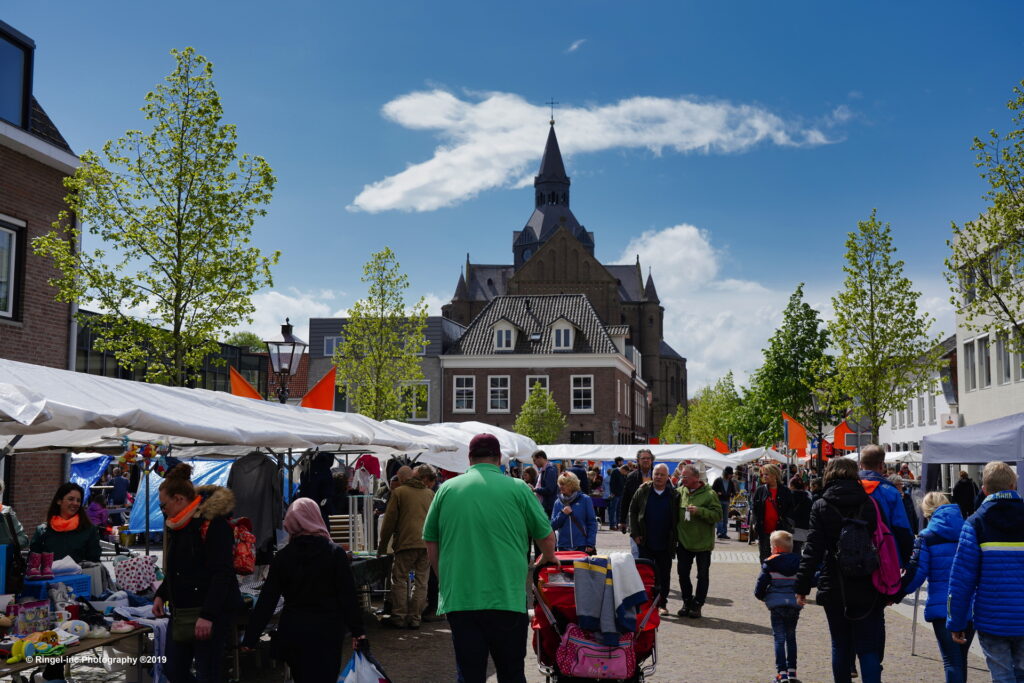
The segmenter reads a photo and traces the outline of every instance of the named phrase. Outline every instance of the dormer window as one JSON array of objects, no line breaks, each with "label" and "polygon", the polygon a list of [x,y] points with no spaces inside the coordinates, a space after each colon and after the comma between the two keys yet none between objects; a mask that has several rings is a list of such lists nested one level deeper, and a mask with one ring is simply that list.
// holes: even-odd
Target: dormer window
[{"label": "dormer window", "polygon": [[512,329],[499,329],[495,331],[495,350],[502,351],[507,351],[513,349],[512,333]]},{"label": "dormer window", "polygon": [[554,350],[569,350],[573,347],[572,333],[572,329],[567,327],[563,328],[556,328],[554,331]]},{"label": "dormer window", "polygon": [[34,43],[27,37],[0,21],[0,118],[20,128],[29,129],[29,124],[31,97],[31,79]]}]

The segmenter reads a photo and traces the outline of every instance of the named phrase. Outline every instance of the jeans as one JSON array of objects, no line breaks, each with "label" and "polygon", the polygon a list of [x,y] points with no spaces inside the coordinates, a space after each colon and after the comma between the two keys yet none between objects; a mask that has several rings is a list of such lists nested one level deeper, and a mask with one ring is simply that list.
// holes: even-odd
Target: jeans
[{"label": "jeans", "polygon": [[866,683],[881,683],[881,663],[884,651],[884,607],[880,602],[863,619],[851,620],[846,617],[842,605],[825,605],[824,609],[828,624],[832,642],[832,670],[835,683],[851,683],[851,671],[855,658],[859,659],[861,682]]},{"label": "jeans", "polygon": [[[172,623],[168,628],[168,636],[166,642],[167,663],[164,670],[170,683],[221,683],[226,679],[223,672],[223,665],[225,657],[227,638],[230,628],[226,618],[214,622],[210,638],[204,641],[178,642],[169,636],[173,631],[173,616]],[[195,664],[195,675],[190,671],[194,660]]]},{"label": "jeans", "polygon": [[722,508],[722,518],[717,524],[717,536],[720,538],[726,538],[728,529],[728,521],[729,501],[720,501]]},{"label": "jeans", "polygon": [[[678,562],[677,569],[680,586],[681,597],[685,605],[693,604],[701,607],[706,601],[709,587],[709,574],[711,559],[711,551],[692,552],[679,545],[676,552]],[[696,595],[694,596],[690,575],[691,569],[695,559],[697,566],[697,578]]]},{"label": "jeans", "polygon": [[967,636],[967,643],[962,645],[953,641],[951,634],[946,628],[944,617],[931,620],[944,666],[946,683],[965,683],[967,678],[967,671],[968,651],[974,636],[973,628],[969,626],[966,632]]},{"label": "jeans", "polygon": [[779,672],[797,669],[797,655],[796,628],[799,617],[799,611],[792,608],[787,609],[774,609],[770,611],[770,617],[773,634],[776,670]]},{"label": "jeans", "polygon": [[992,678],[993,683],[1017,683],[1024,682],[1024,636],[998,636],[978,632],[978,638]]},{"label": "jeans", "polygon": [[668,592],[670,588],[671,567],[673,559],[672,550],[653,550],[645,546],[639,546],[640,558],[652,561],[655,567],[655,593],[658,597],[658,608],[666,607]]},{"label": "jeans", "polygon": [[610,496],[607,505],[607,523],[610,528],[615,527],[619,522],[619,516],[620,496]]},{"label": "jeans", "polygon": [[492,659],[499,683],[526,683],[524,666],[526,655],[526,641],[529,622],[527,613],[499,610],[449,611],[447,618],[451,629],[459,683],[485,683],[487,679],[487,667],[488,655]]}]

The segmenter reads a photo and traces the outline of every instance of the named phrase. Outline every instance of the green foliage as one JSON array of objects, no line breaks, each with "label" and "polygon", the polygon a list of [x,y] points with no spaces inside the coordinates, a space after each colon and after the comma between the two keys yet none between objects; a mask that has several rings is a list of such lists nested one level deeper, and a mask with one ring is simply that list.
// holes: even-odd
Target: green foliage
[{"label": "green foliage", "polygon": [[[65,180],[67,209],[61,213],[51,232],[32,241],[35,253],[52,258],[61,275],[49,282],[58,289],[57,298],[99,311],[87,321],[96,334],[96,349],[113,352],[120,365],[130,368],[145,366],[147,381],[184,385],[195,377],[206,355],[218,353],[217,339],[224,329],[252,322],[251,294],[272,283],[270,268],[278,261],[279,253],[266,257],[249,242],[254,219],[264,215],[276,180],[264,158],[236,154],[236,127],[221,122],[222,106],[212,80],[213,66],[191,48],[171,51],[177,63],[173,72],[146,97],[142,111],[153,126],[150,132],[131,130],[104,145],[101,153],[86,151],[75,174]],[[90,252],[75,247],[81,236],[75,222],[76,217],[103,246]]]},{"label": "green foliage", "polygon": [[336,347],[333,362],[337,369],[337,384],[343,388],[359,412],[376,420],[405,419],[416,409],[419,393],[408,384],[423,378],[420,360],[427,343],[424,333],[428,311],[422,297],[415,306],[407,310],[404,297],[409,285],[407,276],[402,273],[394,252],[386,246],[382,251],[374,253],[364,267],[361,280],[369,286],[367,297],[358,301],[350,309],[341,344]]},{"label": "green foliage", "polygon": [[981,176],[991,186],[984,198],[991,203],[989,208],[975,220],[962,225],[952,224],[953,238],[947,242],[952,251],[946,262],[946,278],[953,292],[951,300],[969,330],[990,331],[1003,338],[1011,350],[1024,353],[1024,223],[1024,80],[1019,86],[1014,88],[1014,98],[1007,103],[1015,129],[1003,137],[993,129],[986,138],[975,138],[972,148],[977,152],[976,166],[982,169]]},{"label": "green foliage", "polygon": [[555,444],[564,429],[567,422],[550,393],[537,381],[533,386],[516,419],[513,427],[514,431],[529,437],[539,444]]},{"label": "green foliage", "polygon": [[682,444],[690,442],[689,416],[685,405],[679,404],[675,412],[667,415],[659,435],[659,439],[661,443],[672,444]]},{"label": "green foliage", "polygon": [[715,438],[725,441],[729,435],[735,433],[738,413],[741,404],[739,396],[735,387],[733,375],[731,371],[712,385],[699,390],[690,405],[689,414],[689,435],[692,443],[701,443],[713,447]]},{"label": "green foliage", "polygon": [[258,335],[250,331],[239,331],[230,335],[225,339],[225,343],[239,347],[252,352],[261,352],[266,350],[266,346]]},{"label": "green foliage", "polygon": [[889,225],[880,223],[873,210],[869,220],[858,223],[858,231],[849,233],[846,243],[845,287],[832,300],[836,318],[829,323],[829,331],[838,355],[835,360],[835,374],[820,383],[828,390],[826,396],[831,406],[852,409],[855,418],[870,418],[875,441],[887,413],[904,408],[908,400],[932,386],[931,374],[938,364],[938,338],[928,336],[933,320],[927,312],[919,312],[917,306],[919,293],[914,291],[912,282],[903,275],[904,261],[896,259]]},{"label": "green foliage", "polygon": [[783,436],[781,414],[777,406],[770,402],[761,385],[756,382],[756,375],[750,387],[744,388],[740,405],[735,414],[734,434],[749,447],[770,446],[781,440]]}]

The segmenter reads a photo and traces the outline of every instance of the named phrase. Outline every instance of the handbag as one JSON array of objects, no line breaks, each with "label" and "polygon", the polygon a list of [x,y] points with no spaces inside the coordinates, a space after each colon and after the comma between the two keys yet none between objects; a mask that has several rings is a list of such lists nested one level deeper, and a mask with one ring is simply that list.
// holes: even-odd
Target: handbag
[{"label": "handbag", "polygon": [[176,607],[172,610],[171,623],[171,633],[172,639],[176,642],[192,642],[195,638],[195,628],[197,620],[201,617],[201,607],[180,608]]},{"label": "handbag", "polygon": [[7,526],[10,534],[13,551],[8,552],[6,572],[6,593],[19,593],[23,590],[27,565],[25,558],[21,555],[21,546],[11,518],[9,514],[3,514]]},{"label": "handbag", "polygon": [[617,645],[607,646],[594,640],[576,624],[570,624],[563,635],[556,654],[559,671],[564,675],[582,678],[626,680],[635,674],[636,659],[633,633],[622,634]]}]

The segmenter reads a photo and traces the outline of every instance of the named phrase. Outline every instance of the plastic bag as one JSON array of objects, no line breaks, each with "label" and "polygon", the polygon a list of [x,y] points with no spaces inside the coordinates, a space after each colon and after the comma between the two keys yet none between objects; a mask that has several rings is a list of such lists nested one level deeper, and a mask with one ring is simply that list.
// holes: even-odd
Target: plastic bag
[{"label": "plastic bag", "polygon": [[339,676],[338,683],[391,683],[391,679],[383,672],[382,668],[375,658],[367,652],[356,651]]}]

